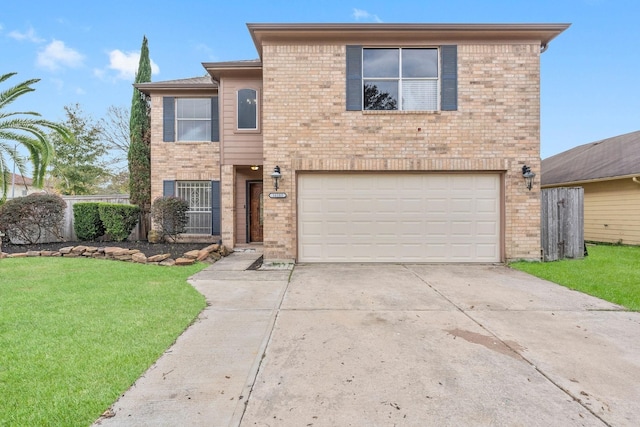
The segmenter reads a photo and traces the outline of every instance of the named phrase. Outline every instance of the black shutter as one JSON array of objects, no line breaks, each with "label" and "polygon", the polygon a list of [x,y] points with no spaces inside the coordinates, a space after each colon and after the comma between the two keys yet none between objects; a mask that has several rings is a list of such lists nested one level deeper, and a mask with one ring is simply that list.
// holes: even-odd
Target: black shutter
[{"label": "black shutter", "polygon": [[362,79],[362,46],[346,46],[346,111],[362,111],[362,92],[363,88]]},{"label": "black shutter", "polygon": [[163,196],[167,197],[168,196],[174,196],[175,194],[175,181],[171,180],[164,180],[163,183]]},{"label": "black shutter", "polygon": [[441,47],[442,68],[441,95],[441,110],[446,111],[456,111],[458,107],[457,99],[458,95],[457,72],[457,45],[446,45]]},{"label": "black shutter", "polygon": [[211,100],[211,141],[219,141],[219,115],[218,96],[214,96]]},{"label": "black shutter", "polygon": [[163,142],[171,142],[175,141],[175,102],[174,97],[163,97]]},{"label": "black shutter", "polygon": [[220,181],[211,181],[211,188],[212,218],[212,235],[221,235],[221,208],[220,185]]}]

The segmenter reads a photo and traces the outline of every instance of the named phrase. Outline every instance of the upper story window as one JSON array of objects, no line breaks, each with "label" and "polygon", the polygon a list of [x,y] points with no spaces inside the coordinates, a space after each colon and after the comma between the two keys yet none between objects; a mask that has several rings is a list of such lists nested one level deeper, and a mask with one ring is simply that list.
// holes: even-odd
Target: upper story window
[{"label": "upper story window", "polygon": [[211,98],[176,98],[177,141],[211,141]]},{"label": "upper story window", "polygon": [[458,111],[458,70],[456,45],[444,45],[435,47],[375,48],[368,48],[356,45],[347,45],[346,50],[346,110],[351,111],[379,110],[414,111]]},{"label": "upper story window", "polygon": [[432,111],[438,109],[438,84],[439,70],[438,49],[432,48],[376,48],[374,49],[363,49],[363,106],[365,110],[395,110]]},{"label": "upper story window", "polygon": [[218,96],[202,98],[163,97],[162,102],[162,137],[164,142],[196,142],[219,141],[219,137]]},{"label": "upper story window", "polygon": [[257,90],[252,89],[242,89],[237,91],[237,126],[238,130],[257,130],[258,126]]}]

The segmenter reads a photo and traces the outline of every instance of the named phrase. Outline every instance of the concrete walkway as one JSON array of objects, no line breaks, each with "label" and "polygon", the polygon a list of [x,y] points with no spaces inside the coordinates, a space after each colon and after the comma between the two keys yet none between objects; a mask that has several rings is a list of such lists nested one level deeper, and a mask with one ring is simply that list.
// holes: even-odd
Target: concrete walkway
[{"label": "concrete walkway", "polygon": [[100,418],[94,426],[227,426],[239,424],[274,323],[276,314],[289,280],[290,270],[261,271],[247,270],[261,255],[261,250],[245,252],[236,252],[194,275],[189,281],[206,299],[208,304],[195,323],[184,332],[173,345],[113,406],[114,418]]},{"label": "concrete walkway", "polygon": [[297,265],[289,281],[289,271],[243,271],[258,254],[234,254],[194,276],[192,283],[211,302],[196,324],[114,405],[115,417],[99,421],[105,426],[432,426],[636,426],[640,417],[640,313],[627,312],[617,306],[501,266],[481,265]]}]

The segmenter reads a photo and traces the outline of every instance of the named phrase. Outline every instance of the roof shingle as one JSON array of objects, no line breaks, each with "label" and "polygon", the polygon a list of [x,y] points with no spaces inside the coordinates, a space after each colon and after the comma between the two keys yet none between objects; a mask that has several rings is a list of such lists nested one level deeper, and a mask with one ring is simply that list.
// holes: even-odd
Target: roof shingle
[{"label": "roof shingle", "polygon": [[634,132],[582,145],[542,160],[541,171],[541,185],[552,185],[596,180],[635,175],[640,175],[640,131]]}]

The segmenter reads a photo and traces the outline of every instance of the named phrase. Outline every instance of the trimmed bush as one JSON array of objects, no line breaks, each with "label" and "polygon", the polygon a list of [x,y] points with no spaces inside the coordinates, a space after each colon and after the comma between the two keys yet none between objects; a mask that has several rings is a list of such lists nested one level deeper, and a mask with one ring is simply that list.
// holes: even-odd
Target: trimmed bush
[{"label": "trimmed bush", "polygon": [[51,194],[35,193],[26,196],[8,200],[0,207],[0,230],[8,236],[11,242],[19,244],[26,244],[43,243],[63,240],[62,231],[66,206],[66,202],[59,196]]},{"label": "trimmed bush", "polygon": [[73,205],[74,225],[74,230],[78,239],[85,241],[90,241],[95,240],[105,234],[105,228],[99,213],[99,202],[81,202]]},{"label": "trimmed bush", "polygon": [[179,234],[184,233],[188,222],[187,212],[189,208],[189,204],[183,199],[171,196],[159,197],[154,200],[151,210],[151,217],[153,221],[154,229],[160,232],[161,238],[168,237],[175,242]]},{"label": "trimmed bush", "polygon": [[140,207],[133,205],[125,204],[103,203],[99,203],[98,209],[100,218],[104,226],[106,232],[114,241],[123,241],[128,237],[139,220],[140,212]]}]

